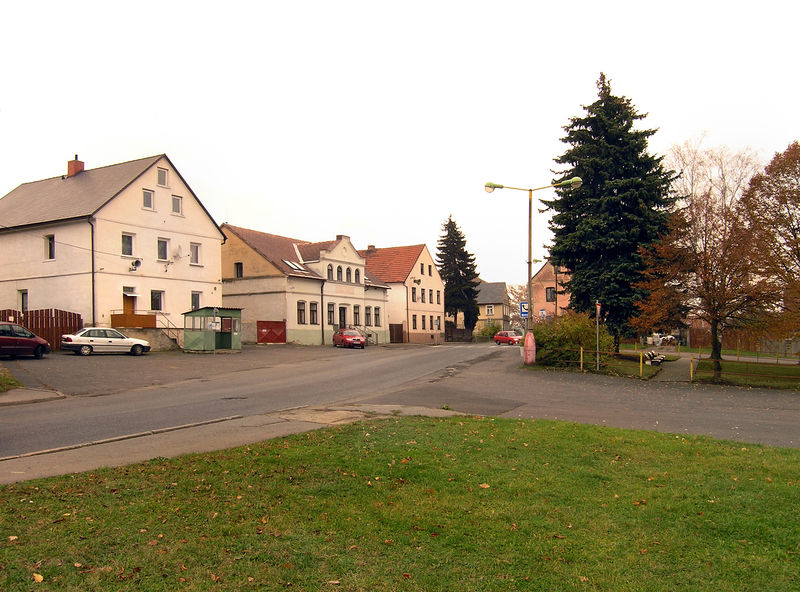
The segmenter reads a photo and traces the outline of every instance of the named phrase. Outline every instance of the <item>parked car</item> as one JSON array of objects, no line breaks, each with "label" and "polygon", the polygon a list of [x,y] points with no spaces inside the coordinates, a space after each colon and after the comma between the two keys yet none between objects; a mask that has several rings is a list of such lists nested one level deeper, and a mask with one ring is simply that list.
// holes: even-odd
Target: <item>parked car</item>
[{"label": "parked car", "polygon": [[45,355],[50,353],[51,349],[49,342],[33,333],[21,325],[9,322],[0,322],[0,355],[7,356],[32,356],[39,360]]},{"label": "parked car", "polygon": [[366,344],[366,340],[358,331],[350,329],[338,329],[333,336],[333,343],[334,347],[360,347],[362,350]]},{"label": "parked car", "polygon": [[494,339],[495,344],[500,345],[500,344],[517,345],[521,342],[522,336],[514,331],[501,331],[495,334]]},{"label": "parked car", "polygon": [[61,346],[63,350],[73,351],[77,354],[86,356],[95,353],[129,353],[137,356],[150,351],[151,347],[148,341],[129,337],[114,329],[104,328],[87,327],[78,331],[74,334],[62,335]]}]

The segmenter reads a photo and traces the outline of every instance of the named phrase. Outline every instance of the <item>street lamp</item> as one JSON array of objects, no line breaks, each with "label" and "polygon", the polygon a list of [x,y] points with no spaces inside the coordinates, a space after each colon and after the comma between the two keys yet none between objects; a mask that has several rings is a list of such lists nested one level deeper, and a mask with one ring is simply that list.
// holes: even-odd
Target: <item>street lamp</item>
[{"label": "street lamp", "polygon": [[582,184],[582,179],[579,177],[574,177],[557,183],[537,188],[521,188],[505,186],[489,182],[485,183],[485,189],[487,193],[491,193],[496,189],[511,189],[523,191],[527,191],[529,195],[528,220],[528,247],[527,270],[528,308],[528,316],[526,322],[526,333],[523,351],[524,362],[527,366],[533,364],[535,360],[535,343],[533,339],[532,330],[533,326],[532,321],[533,305],[532,282],[532,213],[533,209],[532,202],[532,192],[553,187],[569,187],[575,189],[579,188]]}]

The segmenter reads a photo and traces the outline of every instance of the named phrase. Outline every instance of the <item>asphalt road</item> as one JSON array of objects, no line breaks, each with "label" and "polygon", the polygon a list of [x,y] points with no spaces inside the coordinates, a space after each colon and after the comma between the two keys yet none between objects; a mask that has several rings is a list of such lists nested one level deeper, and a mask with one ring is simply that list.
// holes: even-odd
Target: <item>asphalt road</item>
[{"label": "asphalt road", "polygon": [[[41,451],[151,432],[180,432],[183,442],[169,451],[194,451],[270,437],[279,419],[300,419],[297,429],[313,429],[314,418],[291,417],[292,409],[319,410],[387,409],[396,406],[433,410],[450,409],[464,413],[519,418],[546,418],[609,426],[690,434],[787,447],[800,447],[800,392],[697,385],[686,382],[655,382],[520,368],[519,348],[480,344],[448,344],[441,346],[391,346],[352,350],[292,346],[246,347],[241,354],[196,355],[179,353],[154,353],[139,357],[120,355],[81,357],[56,352],[43,360],[2,360],[3,365],[28,387],[56,389],[67,397],[35,404],[0,407],[0,457],[38,455]],[[84,456],[62,470],[85,470]],[[124,443],[114,445],[120,463],[126,460]],[[188,424],[206,426],[189,429],[174,430]],[[104,461],[97,447],[95,464]]]}]

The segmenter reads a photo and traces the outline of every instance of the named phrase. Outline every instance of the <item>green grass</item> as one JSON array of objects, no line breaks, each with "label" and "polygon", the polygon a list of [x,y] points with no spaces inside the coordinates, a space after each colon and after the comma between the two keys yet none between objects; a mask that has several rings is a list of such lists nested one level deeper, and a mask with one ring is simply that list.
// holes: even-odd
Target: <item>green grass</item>
[{"label": "green grass", "polygon": [[0,590],[327,590],[372,591],[583,590],[692,591],[793,590],[800,588],[800,537],[796,514],[800,498],[800,451],[669,435],[552,422],[464,418],[391,418],[312,432],[231,450],[0,487]]},{"label": "green grass", "polygon": [[0,365],[0,392],[3,392],[17,388],[23,385],[16,380],[13,377],[8,370]]},{"label": "green grass", "polygon": [[[743,386],[783,388],[794,389],[800,388],[800,365],[775,364],[763,363],[758,364],[751,362],[739,362],[723,360],[721,363],[722,367],[721,382]],[[703,382],[714,382],[714,374],[712,362],[707,359],[699,361],[694,374],[695,381]]]}]

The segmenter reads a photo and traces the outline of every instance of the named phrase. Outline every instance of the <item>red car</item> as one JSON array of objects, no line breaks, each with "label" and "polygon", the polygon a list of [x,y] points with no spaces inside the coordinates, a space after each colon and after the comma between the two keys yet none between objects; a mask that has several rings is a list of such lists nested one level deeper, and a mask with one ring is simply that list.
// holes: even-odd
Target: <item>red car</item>
[{"label": "red car", "polygon": [[364,350],[366,343],[365,339],[357,330],[347,329],[338,329],[333,336],[333,343],[334,347],[359,347]]},{"label": "red car", "polygon": [[514,331],[501,331],[494,335],[494,342],[498,345],[503,344],[514,345],[518,345],[521,341],[523,337]]},{"label": "red car", "polygon": [[27,329],[18,324],[7,322],[0,322],[0,355],[9,356],[17,356],[30,355],[40,360],[45,354],[49,354],[51,350],[50,344],[44,339],[35,335]]}]

